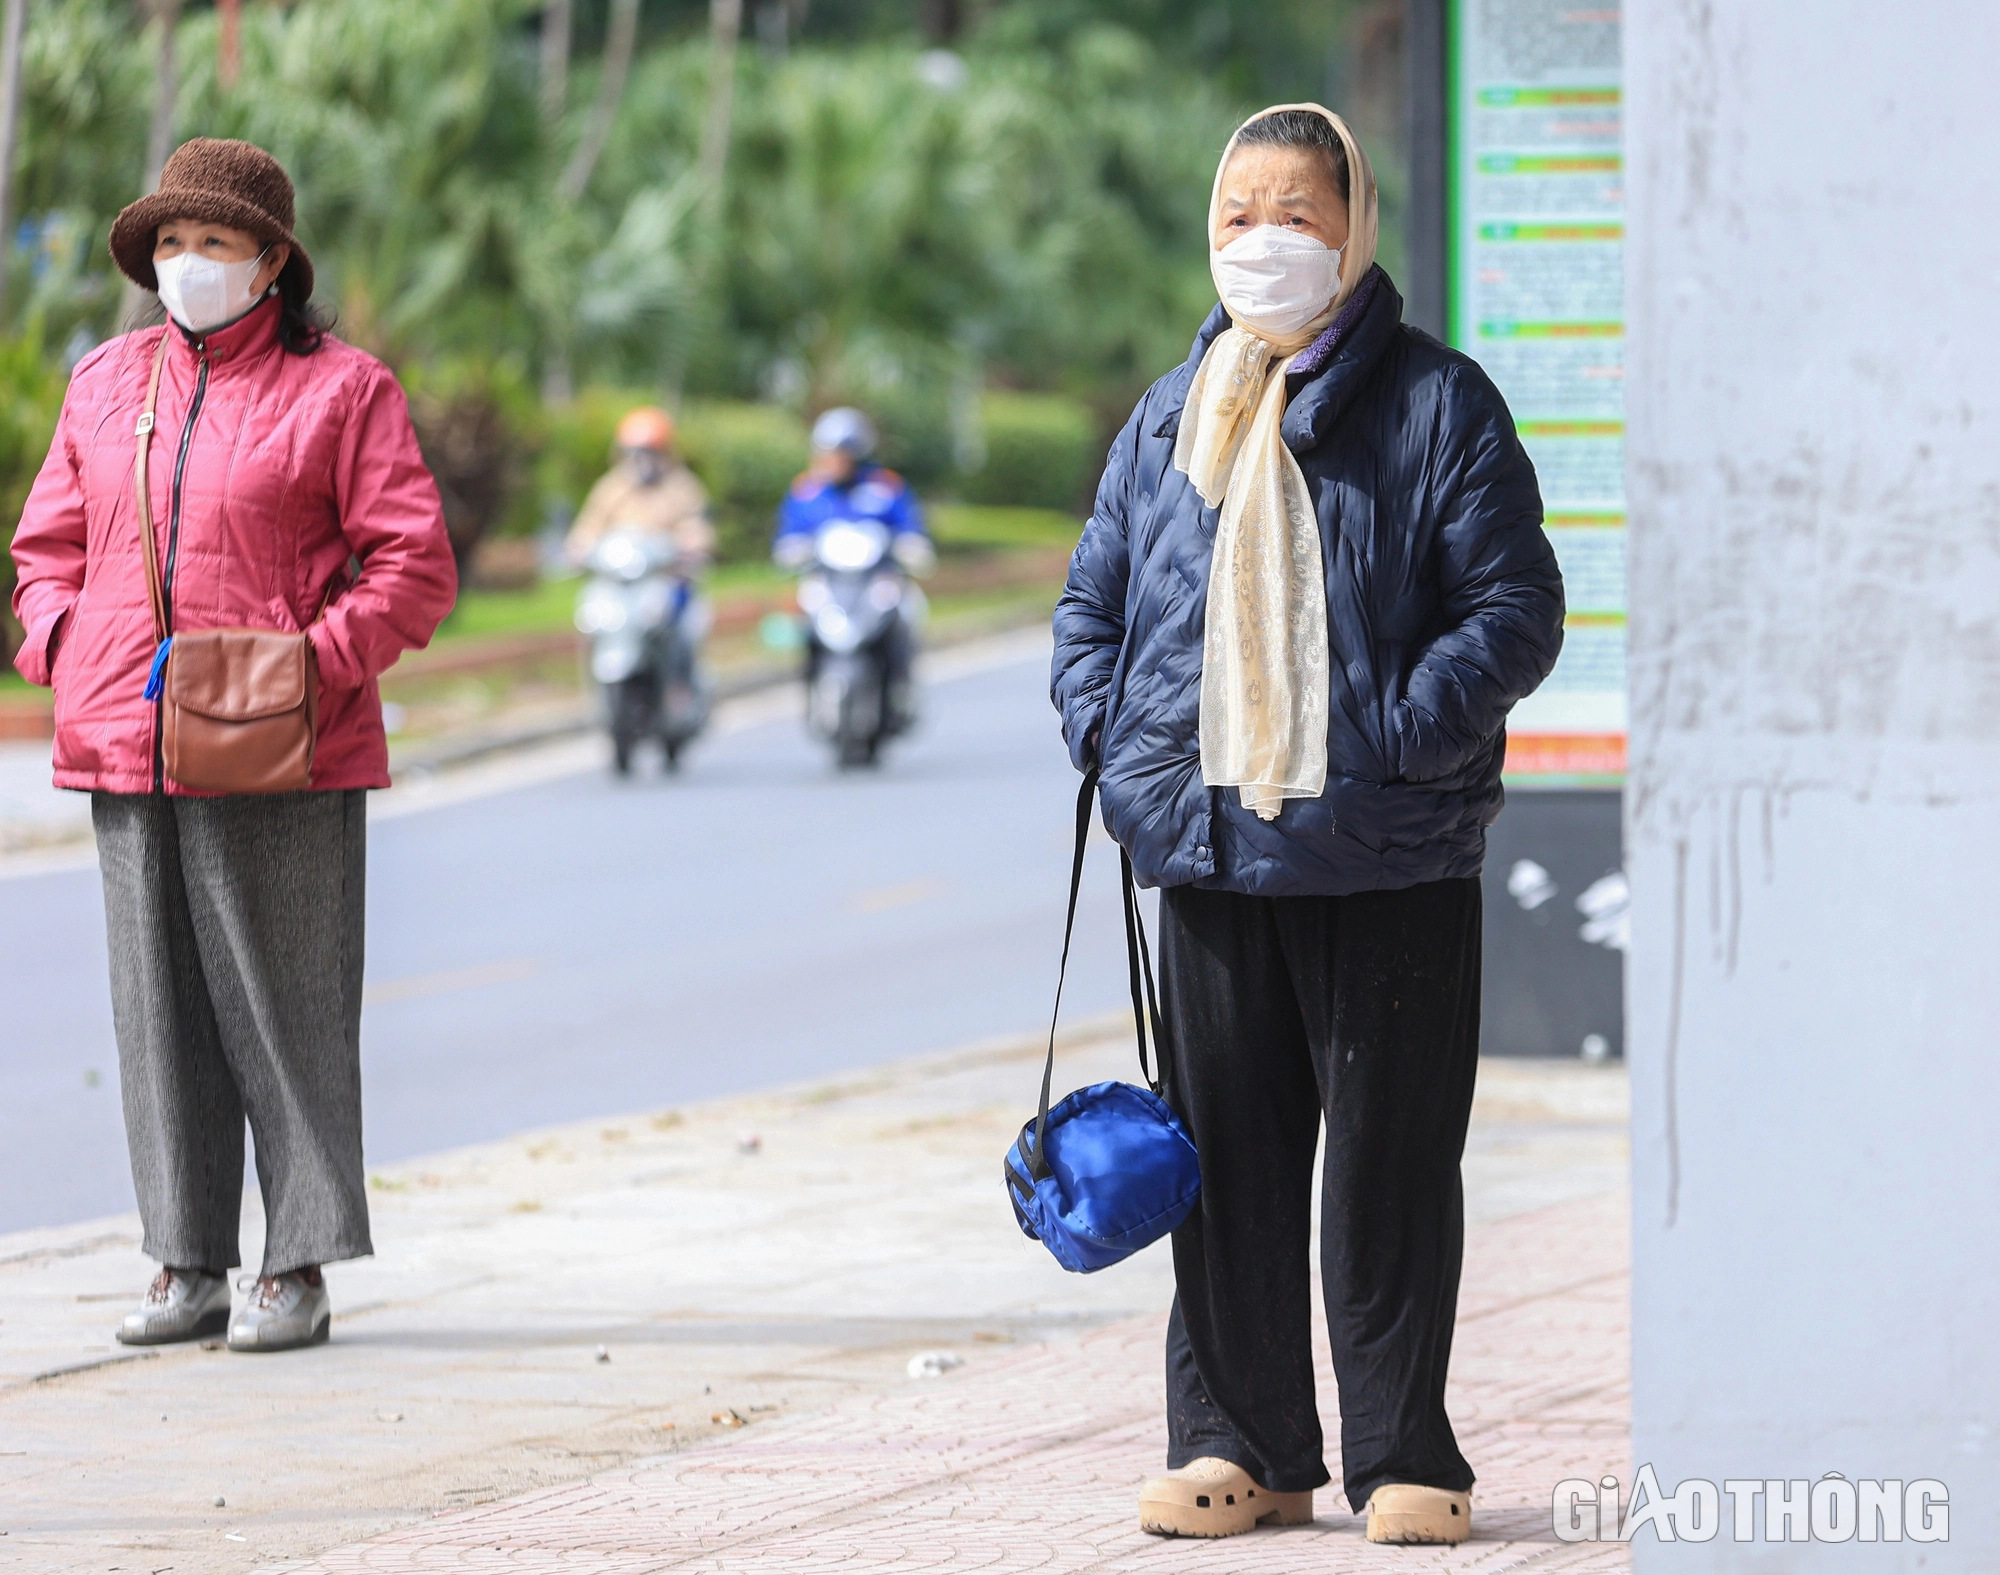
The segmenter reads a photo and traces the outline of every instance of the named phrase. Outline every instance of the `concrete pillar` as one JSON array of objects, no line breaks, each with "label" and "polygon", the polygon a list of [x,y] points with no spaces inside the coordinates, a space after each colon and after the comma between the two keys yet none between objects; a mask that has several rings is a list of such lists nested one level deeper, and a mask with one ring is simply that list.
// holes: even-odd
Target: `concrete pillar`
[{"label": "concrete pillar", "polygon": [[1735,1543],[1727,1513],[1716,1541],[1634,1544],[1637,1570],[2000,1570],[2000,88],[2000,15],[1987,0],[1637,0],[1626,9],[1632,728],[1626,838],[1635,901],[1629,991],[1635,1161],[1634,1299],[1635,1465],[1650,1462],[1669,1492],[1681,1478],[1938,1478],[1951,1488],[1950,1542],[1831,1547]]}]

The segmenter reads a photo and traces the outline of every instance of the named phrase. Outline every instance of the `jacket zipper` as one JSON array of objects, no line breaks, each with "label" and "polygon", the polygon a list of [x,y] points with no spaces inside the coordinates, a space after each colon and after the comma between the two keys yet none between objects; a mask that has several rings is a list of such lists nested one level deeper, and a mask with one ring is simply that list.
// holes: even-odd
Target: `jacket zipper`
[{"label": "jacket zipper", "polygon": [[[203,340],[194,344],[198,359],[197,381],[179,441],[170,497],[169,539],[162,579],[162,597],[168,635],[173,633],[173,587],[181,522],[184,478],[195,425],[203,405],[210,364]],[[161,721],[164,696],[156,704],[154,767],[154,792],[164,791],[163,731]]]},{"label": "jacket zipper", "polygon": [[198,372],[189,412],[181,433],[171,491],[169,541],[163,577],[163,596],[170,635],[173,628],[172,595],[182,511],[183,484],[195,425],[203,405],[210,364],[205,348],[198,342]]}]

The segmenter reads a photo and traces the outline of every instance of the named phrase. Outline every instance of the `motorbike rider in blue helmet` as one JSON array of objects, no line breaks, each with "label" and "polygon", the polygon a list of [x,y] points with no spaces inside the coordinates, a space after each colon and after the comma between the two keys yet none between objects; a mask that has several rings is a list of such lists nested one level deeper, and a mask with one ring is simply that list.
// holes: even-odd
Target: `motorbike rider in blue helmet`
[{"label": "motorbike rider in blue helmet", "polygon": [[773,556],[788,568],[801,562],[814,534],[832,519],[876,520],[889,529],[896,558],[915,573],[928,566],[931,550],[920,505],[903,477],[872,460],[878,437],[871,420],[858,409],[839,407],[823,412],[811,429],[812,457],[808,469],[794,481],[779,510]]},{"label": "motorbike rider in blue helmet", "polygon": [[[889,532],[892,559],[910,576],[922,576],[935,564],[935,554],[917,497],[902,476],[873,460],[879,437],[866,414],[849,406],[826,410],[810,429],[811,459],[807,470],[795,479],[778,511],[773,558],[783,568],[797,570],[809,563],[818,531],[836,520],[877,522]],[[905,620],[888,649],[890,696],[901,727],[913,720],[910,681],[916,646],[915,629]]]}]

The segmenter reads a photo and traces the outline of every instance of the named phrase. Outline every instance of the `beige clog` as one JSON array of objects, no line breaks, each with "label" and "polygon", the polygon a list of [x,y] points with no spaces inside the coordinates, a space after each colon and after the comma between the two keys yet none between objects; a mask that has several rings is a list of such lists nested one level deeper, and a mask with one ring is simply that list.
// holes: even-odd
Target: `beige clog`
[{"label": "beige clog", "polygon": [[1292,1525],[1309,1523],[1313,1519],[1312,1492],[1273,1493],[1262,1489],[1245,1469],[1218,1457],[1202,1457],[1165,1475],[1146,1480],[1140,1494],[1141,1529],[1157,1535],[1214,1538],[1246,1533],[1261,1523]]},{"label": "beige clog", "polygon": [[1368,1501],[1367,1540],[1372,1543],[1399,1544],[1455,1544],[1467,1540],[1471,1531],[1470,1494],[1410,1484],[1390,1484],[1377,1488]]}]

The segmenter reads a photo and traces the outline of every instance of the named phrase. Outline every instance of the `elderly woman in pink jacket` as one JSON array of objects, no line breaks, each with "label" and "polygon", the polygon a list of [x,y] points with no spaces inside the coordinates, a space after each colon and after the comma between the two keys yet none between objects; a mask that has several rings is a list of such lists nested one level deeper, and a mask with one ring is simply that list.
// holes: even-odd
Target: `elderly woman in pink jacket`
[{"label": "elderly woman in pink jacket", "polygon": [[[55,784],[89,793],[103,877],[124,1112],[146,1250],[163,1268],[117,1338],[148,1345],[226,1333],[231,1349],[269,1352],[325,1340],[331,1317],[320,1265],[371,1253],[360,1131],[359,1040],[363,955],[366,790],[389,784],[377,678],[405,650],[424,645],[455,598],[455,575],[436,488],[418,452],[402,390],[383,364],[331,337],[312,305],[313,265],[294,235],[293,186],[277,160],[245,142],[195,139],[168,160],[157,192],[126,208],[112,227],[111,252],[126,276],[160,296],[170,321],[111,340],[75,368],[54,439],[15,534],[21,673],[56,692]],[[214,716],[256,718],[255,698],[291,672],[298,691],[290,765],[236,792],[198,766],[204,681]],[[245,1116],[252,1132],[267,1224],[261,1272],[233,1317],[226,1274],[237,1262]],[[227,629],[251,664],[199,669],[200,637]],[[161,681],[180,662],[180,686]]]}]

